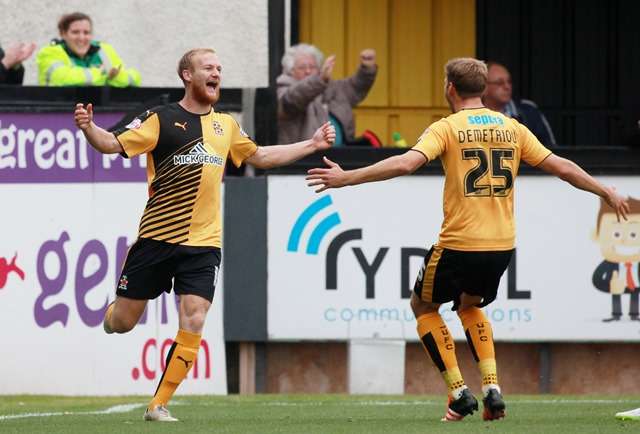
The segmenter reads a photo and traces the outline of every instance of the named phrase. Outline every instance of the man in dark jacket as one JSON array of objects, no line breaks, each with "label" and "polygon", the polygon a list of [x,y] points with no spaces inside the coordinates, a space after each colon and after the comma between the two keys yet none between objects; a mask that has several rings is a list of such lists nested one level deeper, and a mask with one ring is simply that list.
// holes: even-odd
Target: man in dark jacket
[{"label": "man in dark jacket", "polygon": [[495,111],[497,111],[517,120],[528,128],[538,139],[542,143],[546,146],[556,146],[556,140],[549,124],[545,117],[539,110],[536,104],[532,101],[524,99],[517,101],[512,100],[512,82],[510,73],[506,67],[496,62],[488,62],[487,64],[489,73],[486,90],[483,99],[485,106]]},{"label": "man in dark jacket", "polygon": [[36,47],[35,43],[19,43],[9,46],[5,51],[0,46],[0,84],[22,84],[24,73],[24,68],[21,63],[23,61],[27,59],[34,51]]}]

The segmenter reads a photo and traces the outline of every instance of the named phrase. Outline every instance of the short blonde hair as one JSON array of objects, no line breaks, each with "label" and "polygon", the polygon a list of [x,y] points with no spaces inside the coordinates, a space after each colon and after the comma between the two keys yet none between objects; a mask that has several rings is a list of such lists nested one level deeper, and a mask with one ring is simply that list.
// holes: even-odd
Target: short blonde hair
[{"label": "short blonde hair", "polygon": [[483,61],[473,58],[456,58],[448,61],[445,67],[445,71],[447,82],[453,84],[459,96],[463,98],[467,98],[481,96],[485,90],[488,77],[488,70],[487,66]]},{"label": "short blonde hair", "polygon": [[196,48],[188,51],[183,55],[179,61],[177,69],[178,76],[179,76],[183,83],[187,84],[182,75],[182,71],[186,70],[193,71],[193,66],[192,59],[194,55],[203,53],[207,53],[216,54],[215,50],[211,48]]}]

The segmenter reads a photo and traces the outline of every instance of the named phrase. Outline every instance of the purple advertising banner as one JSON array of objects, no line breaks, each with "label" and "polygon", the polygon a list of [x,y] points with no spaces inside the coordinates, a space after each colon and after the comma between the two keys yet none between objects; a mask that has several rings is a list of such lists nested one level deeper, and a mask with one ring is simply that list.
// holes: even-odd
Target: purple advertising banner
[{"label": "purple advertising banner", "polygon": [[[87,142],[83,134],[75,125],[72,111],[56,113],[12,113],[0,112],[0,183],[83,183],[106,182],[146,182],[146,156],[127,159],[117,154],[105,155],[96,152]],[[94,113],[94,120],[97,125],[108,128],[117,123],[123,117],[124,113]]]}]

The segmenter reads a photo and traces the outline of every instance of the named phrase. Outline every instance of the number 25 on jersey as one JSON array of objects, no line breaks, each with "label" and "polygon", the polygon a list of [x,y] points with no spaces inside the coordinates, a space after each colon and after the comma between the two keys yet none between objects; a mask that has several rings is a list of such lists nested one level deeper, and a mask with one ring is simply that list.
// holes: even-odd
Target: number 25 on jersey
[{"label": "number 25 on jersey", "polygon": [[[465,197],[504,197],[509,195],[513,185],[513,178],[512,163],[514,156],[514,148],[493,148],[488,150],[481,148],[462,149],[462,160],[474,160],[475,166],[467,172],[464,178]],[[482,185],[480,181],[490,170],[491,183]],[[494,181],[497,178],[502,178],[504,182]]]}]

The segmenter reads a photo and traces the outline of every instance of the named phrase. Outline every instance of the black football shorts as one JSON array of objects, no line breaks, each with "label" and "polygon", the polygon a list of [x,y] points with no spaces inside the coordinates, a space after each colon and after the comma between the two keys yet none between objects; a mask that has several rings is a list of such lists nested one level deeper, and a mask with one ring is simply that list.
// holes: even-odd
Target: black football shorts
[{"label": "black football shorts", "polygon": [[500,251],[465,251],[451,250],[434,244],[425,257],[424,263],[419,273],[414,288],[415,294],[425,302],[442,304],[450,301],[454,301],[453,311],[457,309],[460,296],[463,292],[468,294],[484,297],[481,306],[485,306],[495,300],[501,276],[507,268],[513,255],[514,250]]},{"label": "black football shorts", "polygon": [[199,247],[174,244],[143,238],[138,238],[129,251],[117,286],[116,295],[133,299],[148,300],[155,299],[164,292],[169,292],[173,289],[177,295],[190,294],[201,296],[211,302],[213,298],[221,261],[221,249],[214,247]]}]

